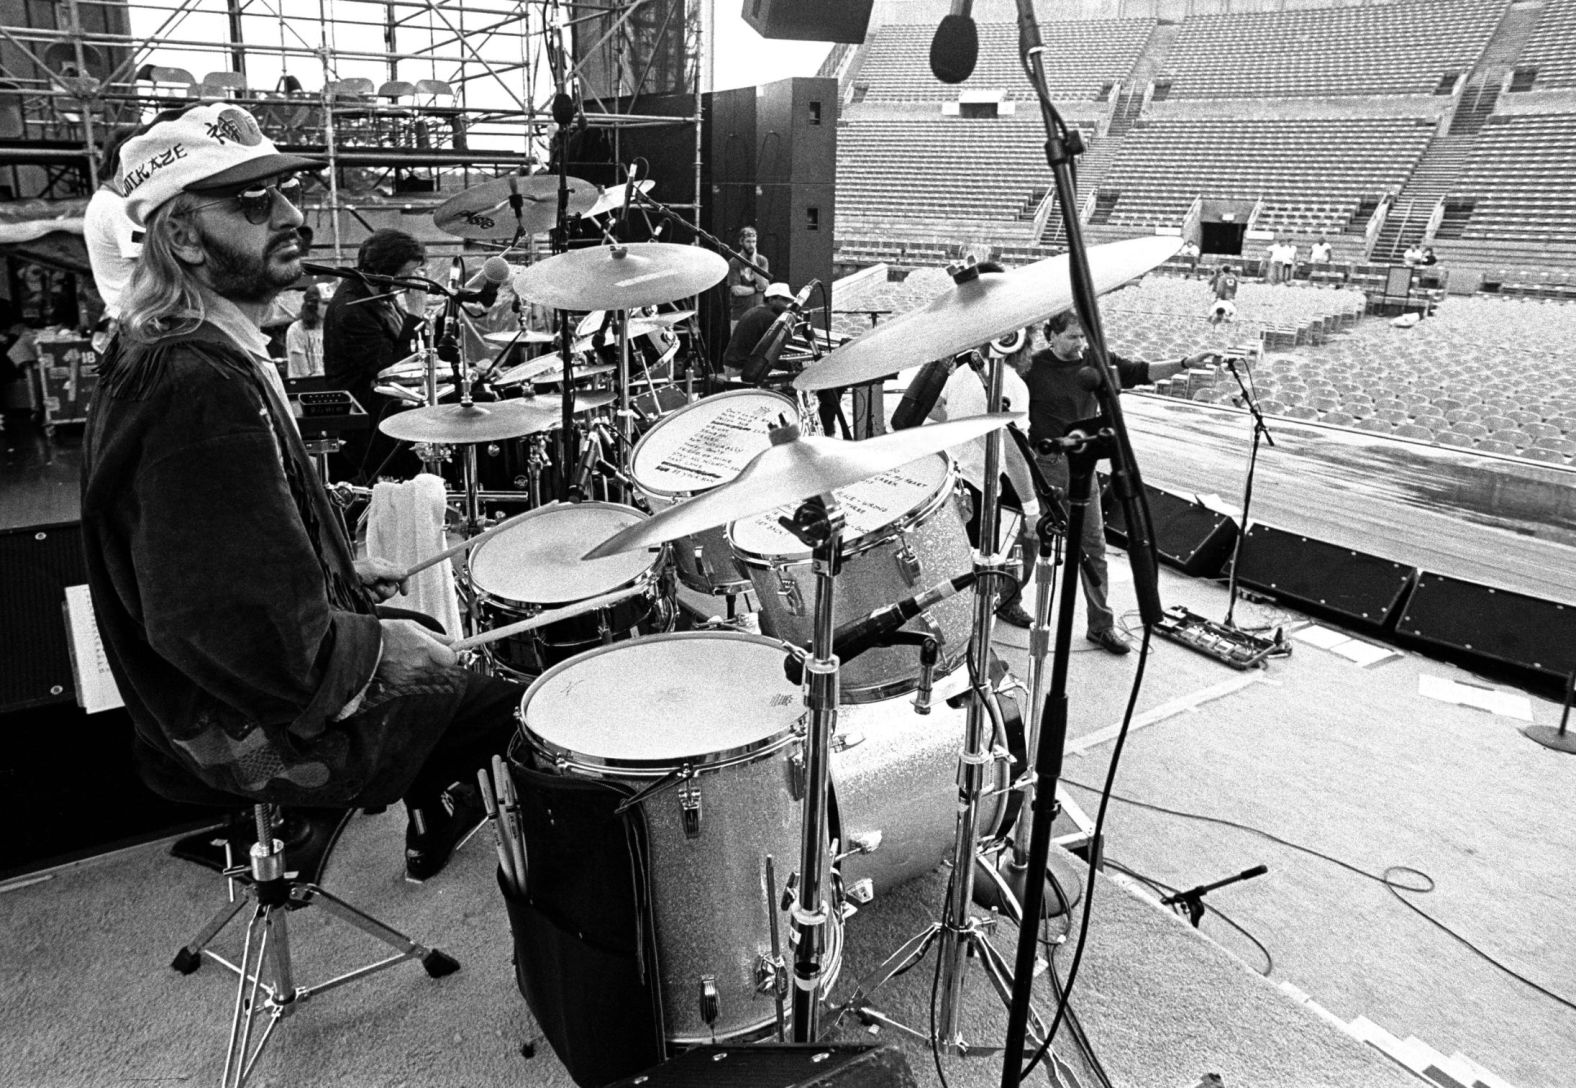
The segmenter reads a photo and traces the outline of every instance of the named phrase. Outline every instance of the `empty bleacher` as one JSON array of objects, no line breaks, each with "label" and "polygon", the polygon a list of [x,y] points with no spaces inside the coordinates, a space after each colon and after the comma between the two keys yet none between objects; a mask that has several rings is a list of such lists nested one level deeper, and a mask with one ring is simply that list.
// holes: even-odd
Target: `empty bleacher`
[{"label": "empty bleacher", "polygon": [[1167,56],[1165,71],[1170,97],[1224,98],[1365,96],[1448,93],[1450,80],[1469,71],[1478,60],[1507,7],[1506,0],[1405,0],[1399,3],[1307,10],[1189,16]]},{"label": "empty bleacher", "polygon": [[1498,115],[1488,118],[1450,199],[1470,209],[1456,236],[1466,240],[1521,238],[1543,242],[1576,243],[1576,113]]},{"label": "empty bleacher", "polygon": [[[1019,61],[1016,25],[985,22],[979,25],[979,56],[973,75],[960,85],[939,83],[929,70],[928,55],[936,25],[929,23],[921,25],[888,25],[871,30],[866,55],[854,80],[868,103],[955,100],[961,90],[1001,90],[1011,99],[1034,99]],[[1121,19],[1046,23],[1041,30],[1046,48],[1048,87],[1053,98],[1068,101],[1094,101],[1111,81],[1123,79],[1133,68],[1156,24],[1153,19]]]},{"label": "empty bleacher", "polygon": [[1345,229],[1363,196],[1397,190],[1421,157],[1434,131],[1431,121],[1414,118],[1367,119],[1355,124],[1348,120],[1304,119],[1250,120],[1164,118],[1140,123],[1126,138],[1103,182],[1101,194],[1117,194],[1105,223],[1139,229],[1179,225],[1196,195],[1264,201],[1272,228],[1335,233]]},{"label": "empty bleacher", "polygon": [[1538,22],[1530,39],[1518,58],[1517,70],[1535,73],[1531,86],[1538,90],[1576,87],[1576,23],[1576,0],[1545,0]]}]

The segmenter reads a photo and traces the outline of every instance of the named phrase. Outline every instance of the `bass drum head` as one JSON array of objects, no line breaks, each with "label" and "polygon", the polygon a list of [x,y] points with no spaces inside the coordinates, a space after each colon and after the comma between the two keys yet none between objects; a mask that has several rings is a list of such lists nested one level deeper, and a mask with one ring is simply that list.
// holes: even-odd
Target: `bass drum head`
[{"label": "bass drum head", "polygon": [[660,420],[637,443],[630,457],[630,476],[637,486],[650,495],[668,498],[705,491],[733,480],[753,458],[770,446],[768,430],[784,419],[791,423],[798,417],[795,402],[779,394],[762,390],[734,390],[704,398]]},{"label": "bass drum head", "polygon": [[578,766],[629,775],[664,773],[686,763],[705,765],[735,760],[774,749],[787,740],[805,712],[800,689],[784,677],[784,646],[775,640],[737,632],[684,632],[651,636],[605,646],[560,663],[539,677],[521,698],[521,722],[539,749]]},{"label": "bass drum head", "polygon": [[468,569],[474,588],[491,598],[525,604],[561,604],[585,600],[628,584],[652,568],[653,557],[643,549],[586,561],[580,557],[594,546],[648,516],[632,507],[598,502],[546,506],[523,515],[513,526],[477,545],[471,552]]},{"label": "bass drum head", "polygon": [[[861,542],[874,542],[905,521],[924,517],[933,499],[944,490],[952,467],[949,455],[938,453],[833,492],[846,520],[842,540],[844,554],[861,552]],[[801,541],[781,525],[778,518],[791,516],[798,504],[789,504],[769,512],[733,523],[728,530],[729,543],[742,555],[792,561],[811,559],[812,554]]]}]

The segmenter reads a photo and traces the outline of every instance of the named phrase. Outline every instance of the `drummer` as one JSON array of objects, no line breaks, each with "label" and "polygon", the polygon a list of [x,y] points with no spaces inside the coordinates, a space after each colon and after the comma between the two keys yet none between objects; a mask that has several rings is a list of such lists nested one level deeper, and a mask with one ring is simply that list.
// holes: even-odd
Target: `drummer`
[{"label": "drummer", "polygon": [[128,141],[120,157],[127,213],[145,233],[145,245],[122,300],[120,338],[104,360],[83,447],[81,525],[88,580],[108,662],[135,725],[134,759],[148,784],[178,798],[216,790],[241,800],[299,806],[362,807],[405,800],[405,874],[420,881],[441,871],[454,848],[483,818],[474,772],[509,742],[519,687],[460,668],[447,638],[413,617],[378,610],[400,587],[401,570],[376,558],[357,559],[298,433],[258,323],[274,296],[300,276],[301,170],[321,170],[325,162],[279,152],[248,113],[229,103],[198,106]]}]

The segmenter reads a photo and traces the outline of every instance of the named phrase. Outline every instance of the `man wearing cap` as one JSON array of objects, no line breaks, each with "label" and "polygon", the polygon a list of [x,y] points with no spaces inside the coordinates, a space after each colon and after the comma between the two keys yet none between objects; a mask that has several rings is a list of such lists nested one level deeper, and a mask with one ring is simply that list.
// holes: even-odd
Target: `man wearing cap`
[{"label": "man wearing cap", "polygon": [[724,376],[731,381],[740,381],[743,369],[751,353],[779,315],[787,309],[794,297],[789,285],[783,282],[773,282],[765,290],[763,302],[747,311],[738,319],[723,356]]},{"label": "man wearing cap", "polygon": [[518,687],[460,669],[446,639],[413,620],[374,610],[399,586],[400,572],[381,560],[357,560],[302,444],[258,323],[273,296],[300,276],[301,183],[295,172],[324,164],[278,151],[246,111],[223,103],[195,107],[128,141],[122,151],[120,180],[128,215],[144,232],[144,251],[122,297],[120,337],[107,354],[83,442],[82,531],[89,586],[110,666],[135,725],[134,752],[145,781],[172,796],[189,798],[195,783],[246,799],[295,806],[375,806],[403,797],[409,813],[406,870],[413,880],[432,876],[480,817],[449,784],[467,778],[508,741]]}]

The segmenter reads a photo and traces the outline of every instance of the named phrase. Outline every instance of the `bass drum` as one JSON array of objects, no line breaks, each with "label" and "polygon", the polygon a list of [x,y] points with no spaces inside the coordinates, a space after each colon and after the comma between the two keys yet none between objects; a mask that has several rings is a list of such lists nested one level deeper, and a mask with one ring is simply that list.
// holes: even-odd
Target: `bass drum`
[{"label": "bass drum", "polygon": [[655,557],[643,550],[587,561],[579,557],[598,543],[649,516],[631,507],[599,502],[548,505],[521,515],[513,525],[471,549],[467,570],[482,629],[490,631],[548,611],[624,589],[635,591],[627,598],[585,613],[484,644],[483,653],[496,672],[517,679],[531,679],[551,666],[597,645],[671,629],[675,616],[664,548]]},{"label": "bass drum", "polygon": [[[973,558],[949,456],[940,453],[834,492],[846,520],[842,546],[843,564],[834,598],[834,627],[910,597],[943,581],[973,571]],[[810,645],[816,589],[810,551],[777,520],[794,512],[789,506],[729,525],[727,539],[752,580],[758,597],[760,632],[805,647]],[[919,677],[919,649],[912,645],[873,648],[841,664],[841,701],[851,703],[877,701],[915,690]],[[937,636],[940,645],[939,674],[950,673],[965,659],[972,628],[973,595],[960,592],[918,615],[904,629]]]},{"label": "bass drum", "polygon": [[[785,679],[781,643],[737,632],[683,632],[613,644],[563,662],[542,675],[524,694],[520,709],[521,734],[541,767],[565,775],[615,780],[649,792],[639,804],[647,824],[661,1000],[670,1043],[688,1045],[751,1036],[775,1023],[776,1002],[759,984],[759,973],[771,958],[773,925],[790,973],[792,918],[780,903],[787,876],[798,868],[802,814],[803,706],[800,690]],[[830,992],[840,968],[841,920],[835,905],[829,912],[822,992]],[[766,886],[766,859],[773,861],[774,887]],[[828,872],[823,882],[828,903],[834,898]]]},{"label": "bass drum", "polygon": [[[736,390],[707,397],[660,419],[636,444],[630,458],[629,475],[653,511],[660,511],[734,479],[748,463],[771,445],[767,431],[781,422],[794,422],[799,409],[791,398],[763,390]],[[698,593],[733,596],[750,588],[750,577],[735,561],[721,526],[673,542],[674,564],[679,580]]]}]

